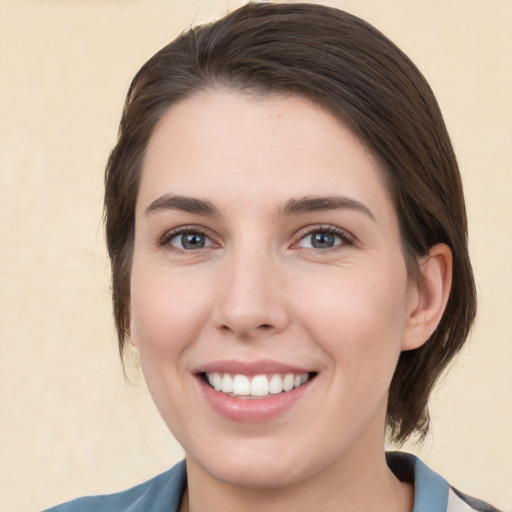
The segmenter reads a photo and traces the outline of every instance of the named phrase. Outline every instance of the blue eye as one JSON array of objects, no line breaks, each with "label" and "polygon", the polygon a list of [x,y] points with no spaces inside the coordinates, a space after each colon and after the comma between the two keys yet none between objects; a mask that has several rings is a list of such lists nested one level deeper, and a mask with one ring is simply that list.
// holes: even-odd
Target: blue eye
[{"label": "blue eye", "polygon": [[203,233],[199,232],[190,231],[188,232],[181,233],[171,236],[168,241],[172,246],[182,250],[195,250],[200,249],[211,246],[212,244],[211,240]]},{"label": "blue eye", "polygon": [[301,238],[299,242],[299,245],[304,248],[323,249],[330,249],[342,244],[345,240],[339,235],[334,232],[327,230],[318,229],[309,233]]}]

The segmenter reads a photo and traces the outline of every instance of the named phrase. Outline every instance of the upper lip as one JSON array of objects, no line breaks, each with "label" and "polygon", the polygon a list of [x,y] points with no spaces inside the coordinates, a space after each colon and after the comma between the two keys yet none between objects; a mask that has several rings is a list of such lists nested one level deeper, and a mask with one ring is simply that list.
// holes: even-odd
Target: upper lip
[{"label": "upper lip", "polygon": [[215,372],[219,373],[240,374],[248,376],[279,373],[284,374],[298,374],[311,372],[313,370],[276,361],[270,360],[243,361],[235,360],[220,360],[210,362],[196,367],[192,372],[197,374],[204,373],[211,373]]}]

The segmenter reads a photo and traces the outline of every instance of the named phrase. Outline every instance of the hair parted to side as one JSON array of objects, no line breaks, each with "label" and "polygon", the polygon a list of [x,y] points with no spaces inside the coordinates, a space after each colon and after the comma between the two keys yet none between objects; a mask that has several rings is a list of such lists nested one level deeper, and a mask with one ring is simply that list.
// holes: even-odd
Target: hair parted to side
[{"label": "hair parted to side", "polygon": [[372,152],[379,161],[399,218],[405,260],[411,279],[419,279],[418,257],[428,254],[429,248],[438,243],[446,243],[453,252],[453,279],[451,292],[443,318],[428,342],[418,349],[402,352],[391,384],[387,414],[387,422],[391,439],[400,443],[415,432],[421,438],[427,433],[429,422],[427,403],[431,390],[442,372],[465,342],[476,313],[476,293],[467,245],[467,222],[461,181],[455,156],[436,100],[426,81],[408,57],[380,32],[363,20],[337,9],[313,4],[292,4],[250,3],[214,22],[190,29],[153,56],[135,76],[126,99],[117,142],[107,163],[105,179],[105,210],[107,242],[112,269],[113,304],[121,354],[129,333],[128,303],[135,222],[135,208],[145,150],[155,125],[170,106],[206,89],[224,89],[246,94],[294,94],[307,98],[325,108],[347,125]]}]

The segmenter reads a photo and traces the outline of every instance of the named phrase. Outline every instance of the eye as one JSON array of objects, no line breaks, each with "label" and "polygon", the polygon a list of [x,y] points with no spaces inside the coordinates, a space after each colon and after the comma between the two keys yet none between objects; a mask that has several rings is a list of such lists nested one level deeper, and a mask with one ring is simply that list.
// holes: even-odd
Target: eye
[{"label": "eye", "polygon": [[312,231],[310,231],[305,235],[301,237],[297,245],[303,248],[320,249],[332,249],[343,244],[350,244],[350,239],[343,230],[332,228],[319,228]]},{"label": "eye", "polygon": [[184,232],[170,234],[164,242],[169,244],[176,249],[190,251],[212,246],[213,244],[210,238],[203,233],[198,231],[186,231]]}]

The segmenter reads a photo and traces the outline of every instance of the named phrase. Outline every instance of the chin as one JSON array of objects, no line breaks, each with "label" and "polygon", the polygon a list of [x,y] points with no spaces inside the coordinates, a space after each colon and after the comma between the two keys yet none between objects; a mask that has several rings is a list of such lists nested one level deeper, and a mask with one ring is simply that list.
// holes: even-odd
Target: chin
[{"label": "chin", "polygon": [[323,464],[331,465],[334,458],[332,452],[321,457],[311,458],[314,449],[310,445],[299,450],[296,443],[288,447],[282,443],[270,443],[266,445],[260,442],[244,444],[243,440],[234,443],[229,448],[225,446],[218,446],[219,450],[208,454],[203,450],[199,453],[199,458],[194,460],[191,456],[187,455],[187,463],[199,467],[211,477],[225,484],[246,489],[263,490],[272,490],[289,487],[305,481],[322,471]]},{"label": "chin", "polygon": [[205,469],[216,479],[232,486],[248,489],[261,490],[270,490],[288,487],[300,482],[308,476],[303,474],[303,468],[299,467],[295,464],[276,459],[276,457],[268,461],[240,460],[235,460],[231,457],[223,460],[220,464],[214,463]]}]

